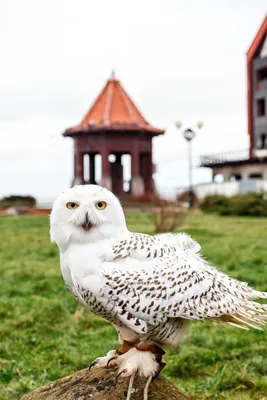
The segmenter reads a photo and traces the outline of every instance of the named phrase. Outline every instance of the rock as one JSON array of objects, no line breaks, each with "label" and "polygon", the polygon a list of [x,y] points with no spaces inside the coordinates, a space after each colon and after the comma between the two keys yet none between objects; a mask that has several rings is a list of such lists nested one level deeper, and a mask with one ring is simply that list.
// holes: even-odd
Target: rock
[{"label": "rock", "polygon": [[[129,378],[119,379],[116,383],[116,369],[111,368],[107,369],[102,369],[93,368],[90,372],[86,369],[77,372],[70,376],[65,377],[49,384],[23,396],[21,400],[108,400],[126,400]],[[148,400],[185,400],[190,398],[180,392],[176,387],[163,377],[160,376],[151,383],[149,390]],[[143,396],[143,391],[146,379],[138,377],[136,377],[134,383],[132,393],[131,400],[142,400]]]}]

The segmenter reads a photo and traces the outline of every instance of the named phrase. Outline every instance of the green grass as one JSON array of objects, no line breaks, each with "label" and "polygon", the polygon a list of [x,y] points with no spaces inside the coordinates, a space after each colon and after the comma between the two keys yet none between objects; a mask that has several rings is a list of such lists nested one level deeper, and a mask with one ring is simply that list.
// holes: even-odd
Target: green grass
[{"label": "green grass", "polygon": [[[24,393],[87,366],[96,357],[117,346],[117,339],[113,327],[92,314],[79,305],[66,288],[60,275],[58,253],[56,246],[50,243],[48,234],[49,226],[47,217],[6,217],[0,219],[1,236],[0,251],[1,300],[0,305],[0,399],[18,399]],[[212,323],[194,323],[185,339],[178,348],[169,350],[165,358],[168,364],[162,373],[187,393],[191,393],[193,399],[267,399],[267,331],[245,331]],[[267,291],[267,219],[245,218],[233,218],[194,214],[188,216],[183,230],[189,233],[201,243],[205,257],[233,277],[247,281],[257,289]],[[127,217],[129,228],[134,231],[153,232],[152,216],[148,213],[129,213]]]}]

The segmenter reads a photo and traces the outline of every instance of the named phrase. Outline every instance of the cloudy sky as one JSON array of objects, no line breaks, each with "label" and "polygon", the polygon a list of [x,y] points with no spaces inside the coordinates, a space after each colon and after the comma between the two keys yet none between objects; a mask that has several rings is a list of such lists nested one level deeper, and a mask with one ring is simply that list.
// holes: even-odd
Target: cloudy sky
[{"label": "cloudy sky", "polygon": [[[204,127],[194,141],[194,163],[196,167],[199,155],[230,150],[242,150],[248,147],[246,112],[246,69],[245,54],[267,11],[266,0],[160,0],[103,0],[99,1],[87,0],[0,0],[0,133],[1,137],[0,156],[0,196],[13,193],[34,195],[40,198],[51,198],[70,185],[72,177],[72,140],[60,137],[64,130],[80,121],[114,68],[118,78],[149,121],[156,126],[166,128],[166,135],[154,140],[154,160],[158,167],[156,181],[164,190],[187,185],[186,143],[174,126],[175,119],[183,120],[184,127],[193,127],[198,120],[204,121]],[[194,168],[194,182],[210,181],[210,171]]]}]

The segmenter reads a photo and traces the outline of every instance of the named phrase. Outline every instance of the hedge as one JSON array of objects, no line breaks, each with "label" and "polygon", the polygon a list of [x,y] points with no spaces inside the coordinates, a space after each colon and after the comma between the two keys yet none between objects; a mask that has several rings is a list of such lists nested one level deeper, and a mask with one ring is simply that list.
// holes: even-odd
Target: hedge
[{"label": "hedge", "polygon": [[200,207],[203,211],[211,213],[217,213],[221,215],[227,215],[250,216],[267,216],[267,193],[249,193],[244,195],[237,195],[232,197],[228,197],[220,195],[211,195],[207,196],[201,204]]}]

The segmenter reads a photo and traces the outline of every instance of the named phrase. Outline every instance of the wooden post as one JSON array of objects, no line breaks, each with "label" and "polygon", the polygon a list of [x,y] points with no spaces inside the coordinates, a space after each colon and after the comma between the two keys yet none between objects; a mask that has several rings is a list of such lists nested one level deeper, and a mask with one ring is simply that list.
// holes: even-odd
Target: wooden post
[{"label": "wooden post", "polygon": [[95,154],[91,154],[93,153],[89,154],[89,166],[90,180],[90,184],[94,184],[96,183],[95,176]]},{"label": "wooden post", "polygon": [[82,152],[79,148],[78,142],[79,141],[75,140],[74,149],[74,178],[72,184],[73,185],[78,185],[83,183],[84,173],[83,158],[83,154]]},{"label": "wooden post", "polygon": [[153,165],[152,156],[152,152],[149,152],[147,155],[147,171],[148,169],[147,176],[148,176],[147,189],[149,193],[153,193],[155,190],[153,178]]}]

